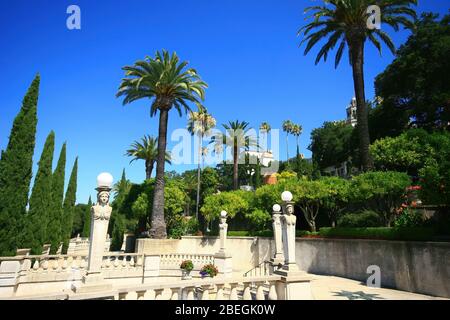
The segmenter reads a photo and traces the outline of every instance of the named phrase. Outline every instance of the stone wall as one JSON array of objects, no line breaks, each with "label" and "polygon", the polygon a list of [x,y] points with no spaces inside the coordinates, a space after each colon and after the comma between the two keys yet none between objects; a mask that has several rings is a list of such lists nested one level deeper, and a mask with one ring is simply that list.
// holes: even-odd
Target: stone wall
[{"label": "stone wall", "polygon": [[[318,239],[296,238],[296,259],[300,268],[310,273],[332,275],[363,281],[365,282],[369,275],[366,272],[369,265],[379,265],[381,272],[381,287],[395,288],[406,291],[450,298],[450,243],[413,242],[370,240]],[[274,244],[271,238],[245,237],[227,237],[227,248],[233,256],[233,271],[237,273],[248,271],[260,263],[269,260],[272,255]],[[184,237],[180,240],[166,240],[138,239],[136,243],[136,253],[151,254],[165,252],[215,254],[219,249],[219,239],[214,237]]]}]

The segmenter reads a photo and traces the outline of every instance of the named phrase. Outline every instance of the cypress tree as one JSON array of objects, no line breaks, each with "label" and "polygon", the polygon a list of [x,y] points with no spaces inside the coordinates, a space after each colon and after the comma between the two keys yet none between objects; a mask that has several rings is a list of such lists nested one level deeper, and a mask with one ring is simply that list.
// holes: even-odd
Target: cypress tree
[{"label": "cypress tree", "polygon": [[63,212],[64,183],[65,175],[66,153],[66,143],[64,143],[61,149],[60,155],[58,161],[57,166],[52,176],[52,181],[51,188],[52,186],[51,197],[51,204],[49,214],[47,239],[51,245],[50,253],[55,254],[59,247],[62,240],[62,236],[61,223]]},{"label": "cypress tree", "polygon": [[91,197],[89,197],[88,205],[85,211],[83,221],[83,226],[82,237],[89,237],[90,235],[91,216],[91,212],[92,202]]},{"label": "cypress tree", "polygon": [[64,199],[63,208],[63,214],[61,226],[63,244],[63,252],[66,252],[71,235],[72,231],[74,210],[75,206],[76,199],[77,183],[77,178],[78,158],[76,158],[72,169],[68,185]]},{"label": "cypress tree", "polygon": [[22,107],[14,120],[7,147],[1,154],[0,167],[0,255],[14,255],[18,246],[21,246],[19,235],[23,230],[23,218],[26,213],[26,208],[28,201],[28,196],[32,174],[32,161],[35,145],[35,140],[37,121],[37,107],[40,79],[39,73],[31,84],[22,102]]},{"label": "cypress tree", "polygon": [[51,131],[46,140],[38,165],[39,165],[32,191],[29,203],[29,211],[26,217],[23,242],[26,248],[31,248],[31,254],[42,254],[42,246],[47,238],[47,233],[48,215],[51,205],[52,165],[53,159],[55,135],[53,131]]}]

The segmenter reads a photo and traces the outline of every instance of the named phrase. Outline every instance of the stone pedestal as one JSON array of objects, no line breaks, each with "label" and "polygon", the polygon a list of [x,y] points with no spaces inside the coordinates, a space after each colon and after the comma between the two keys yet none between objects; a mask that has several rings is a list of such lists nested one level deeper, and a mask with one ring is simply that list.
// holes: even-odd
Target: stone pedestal
[{"label": "stone pedestal", "polygon": [[14,294],[18,276],[21,268],[20,261],[2,261],[0,267],[0,296],[10,296]]},{"label": "stone pedestal", "polygon": [[297,275],[290,274],[290,275],[286,277],[282,277],[281,280],[276,283],[276,289],[278,300],[314,300],[312,293],[310,281],[314,278],[304,272],[296,272]]},{"label": "stone pedestal", "polygon": [[232,257],[230,254],[218,252],[214,257],[214,263],[217,267],[219,271],[219,276],[230,278],[232,277]]},{"label": "stone pedestal", "polygon": [[232,277],[232,255],[227,252],[226,248],[226,244],[227,232],[228,224],[226,223],[227,213],[226,211],[222,211],[221,214],[219,227],[220,229],[220,250],[215,254],[214,259],[214,263],[217,267],[219,272],[219,276],[226,277]]}]

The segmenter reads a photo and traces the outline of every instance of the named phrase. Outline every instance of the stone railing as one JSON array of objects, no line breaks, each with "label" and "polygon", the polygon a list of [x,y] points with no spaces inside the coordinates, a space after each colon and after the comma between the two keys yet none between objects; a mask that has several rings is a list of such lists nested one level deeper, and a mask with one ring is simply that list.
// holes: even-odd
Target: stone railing
[{"label": "stone railing", "polygon": [[[0,297],[15,295],[25,295],[33,291],[33,285],[46,285],[43,290],[56,293],[68,288],[73,284],[81,281],[87,270],[88,264],[88,254],[72,254],[70,255],[27,255],[11,257],[0,257]],[[104,278],[115,283],[126,284],[136,284],[154,282],[157,277],[165,277],[171,279],[181,278],[180,264],[184,260],[193,260],[194,270],[199,271],[204,264],[214,263],[214,255],[190,254],[160,254],[148,255],[133,253],[120,253],[108,252],[103,255],[103,259],[101,267]],[[193,276],[197,278],[201,276],[196,272]]]},{"label": "stone railing", "polygon": [[104,292],[76,294],[72,293],[66,294],[56,294],[44,296],[29,296],[15,297],[11,299],[27,299],[79,300],[101,299],[108,300],[277,300],[282,298],[283,294],[278,291],[284,289],[280,276],[270,276],[266,277],[250,277],[229,279],[219,278],[204,279],[193,281],[178,281],[166,283],[158,283],[145,285],[129,286]]},{"label": "stone railing", "polygon": [[177,253],[173,254],[160,254],[160,270],[178,270],[182,262],[186,260],[191,260],[194,266],[194,270],[200,270],[203,265],[210,264],[214,264],[214,256],[207,254],[181,254]]}]

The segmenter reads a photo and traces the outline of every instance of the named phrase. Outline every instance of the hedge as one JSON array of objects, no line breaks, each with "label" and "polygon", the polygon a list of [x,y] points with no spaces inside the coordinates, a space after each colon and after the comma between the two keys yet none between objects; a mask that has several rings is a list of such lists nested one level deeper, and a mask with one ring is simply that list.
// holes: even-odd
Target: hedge
[{"label": "hedge", "polygon": [[[326,238],[340,238],[363,239],[391,240],[414,241],[432,241],[436,235],[436,234],[433,228],[416,227],[404,228],[373,227],[367,228],[339,228],[323,227],[317,232],[312,232],[301,230],[296,230],[296,237],[303,237]],[[263,231],[258,231],[254,232],[250,231],[229,231],[228,236],[244,237],[247,236],[273,237],[273,230],[265,230]]]}]

